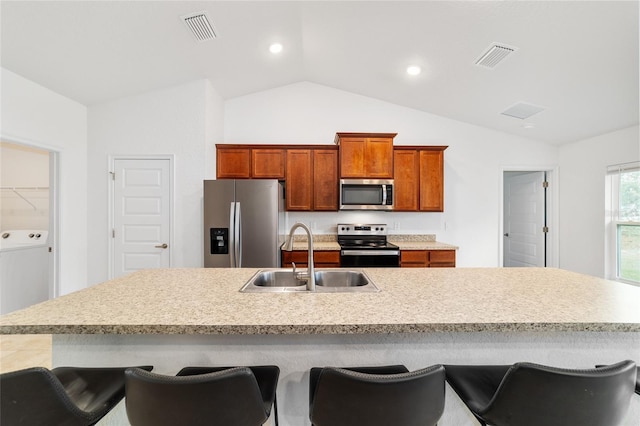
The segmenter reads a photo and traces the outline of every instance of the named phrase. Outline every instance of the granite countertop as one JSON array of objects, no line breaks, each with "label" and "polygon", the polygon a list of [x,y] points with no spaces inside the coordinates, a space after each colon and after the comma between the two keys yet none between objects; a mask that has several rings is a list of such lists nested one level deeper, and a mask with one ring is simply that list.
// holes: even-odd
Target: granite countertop
[{"label": "granite countertop", "polygon": [[[436,241],[436,236],[431,234],[415,235],[409,235],[393,234],[386,237],[388,241],[398,246],[402,250],[458,250],[457,246]],[[314,235],[314,250],[340,250],[340,245],[338,244],[336,235],[326,234]],[[307,250],[307,242],[306,235],[295,235],[293,249],[296,250]]]},{"label": "granite countertop", "polygon": [[381,290],[377,293],[240,293],[239,289],[255,273],[257,269],[190,268],[144,270],[0,317],[0,334],[52,333],[57,334],[353,334],[378,333],[520,331],[581,331],[640,332],[640,288],[554,268],[370,268],[365,271]]}]

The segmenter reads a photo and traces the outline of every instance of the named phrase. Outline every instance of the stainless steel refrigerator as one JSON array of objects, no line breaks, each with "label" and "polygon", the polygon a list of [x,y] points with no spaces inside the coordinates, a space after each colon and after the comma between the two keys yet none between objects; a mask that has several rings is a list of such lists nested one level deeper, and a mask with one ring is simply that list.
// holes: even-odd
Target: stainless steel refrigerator
[{"label": "stainless steel refrigerator", "polygon": [[204,267],[258,267],[263,268],[280,267],[280,247],[284,241],[284,188],[277,180],[244,180],[222,179],[222,180],[204,180]]}]

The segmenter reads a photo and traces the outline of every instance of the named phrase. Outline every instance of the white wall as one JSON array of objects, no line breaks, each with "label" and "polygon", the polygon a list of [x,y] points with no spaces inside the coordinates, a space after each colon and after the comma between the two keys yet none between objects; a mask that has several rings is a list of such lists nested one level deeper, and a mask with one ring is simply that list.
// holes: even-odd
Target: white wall
[{"label": "white wall", "polygon": [[182,85],[89,107],[89,143],[88,160],[90,193],[89,198],[89,267],[88,284],[91,285],[108,279],[108,254],[109,240],[108,217],[109,157],[131,155],[174,155],[174,201],[172,267],[198,267],[202,265],[202,201],[202,179],[212,173],[205,168],[212,166],[211,147],[222,133],[222,101],[207,80],[199,80]]},{"label": "white wall", "polygon": [[396,132],[395,145],[448,145],[445,155],[445,213],[288,213],[288,224],[301,220],[314,223],[317,233],[334,233],[336,223],[361,221],[388,223],[392,228],[391,233],[434,233],[439,241],[458,245],[457,265],[462,266],[499,266],[500,218],[502,169],[506,167],[523,168],[555,167],[557,163],[557,147],[543,143],[495,131],[319,85],[304,82],[225,101],[224,143],[239,143],[332,144],[336,132]]},{"label": "white wall", "polygon": [[87,110],[85,106],[55,93],[20,76],[6,69],[1,69],[1,107],[0,136],[9,141],[25,143],[59,152],[59,251],[60,255],[59,280],[59,293],[64,294],[86,287],[87,275],[87,174],[86,165],[87,143]]},{"label": "white wall", "polygon": [[606,166],[640,160],[640,134],[638,126],[628,128],[571,144],[561,146],[559,151],[560,199],[560,267],[567,269],[604,278],[605,268],[605,184]]}]

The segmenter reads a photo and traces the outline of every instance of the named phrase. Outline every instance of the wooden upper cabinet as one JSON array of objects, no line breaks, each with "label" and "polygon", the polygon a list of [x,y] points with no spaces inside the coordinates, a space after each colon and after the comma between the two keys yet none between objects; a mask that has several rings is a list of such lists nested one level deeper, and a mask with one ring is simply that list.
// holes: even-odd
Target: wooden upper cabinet
[{"label": "wooden upper cabinet", "polygon": [[393,139],[396,134],[356,133],[336,133],[335,143],[339,145],[340,153],[340,178],[393,178]]},{"label": "wooden upper cabinet", "polygon": [[395,198],[394,211],[425,211],[440,212],[444,211],[444,151],[447,146],[403,146],[394,148],[394,180]]},{"label": "wooden upper cabinet", "polygon": [[440,212],[444,211],[444,160],[443,162],[444,151],[421,150],[419,153],[420,171],[420,211],[429,211]]},{"label": "wooden upper cabinet", "polygon": [[286,209],[300,211],[335,211],[338,207],[338,180],[337,176],[338,160],[337,150],[313,149],[288,149],[286,157]]},{"label": "wooden upper cabinet", "polygon": [[282,148],[269,147],[269,148],[256,146],[222,145],[218,144],[216,152],[216,175],[218,179],[247,179],[251,178],[260,179],[285,179],[285,154],[286,150]]},{"label": "wooden upper cabinet", "polygon": [[285,149],[261,149],[255,148],[251,150],[251,177],[257,179],[261,178],[270,179],[285,179]]},{"label": "wooden upper cabinet", "polygon": [[338,150],[315,149],[313,152],[313,210],[318,211],[334,211],[338,210]]},{"label": "wooden upper cabinet", "polygon": [[243,178],[247,179],[251,177],[250,170],[251,151],[250,148],[222,148],[218,146],[216,154],[216,174],[218,179],[224,179],[229,178],[234,179]]},{"label": "wooden upper cabinet", "polygon": [[394,150],[394,210],[399,211],[417,211],[419,208],[420,192],[419,169],[419,155],[417,150]]},{"label": "wooden upper cabinet", "polygon": [[286,157],[286,185],[285,189],[286,195],[286,210],[301,211],[312,211],[313,181],[312,169],[313,164],[312,149],[288,149]]}]

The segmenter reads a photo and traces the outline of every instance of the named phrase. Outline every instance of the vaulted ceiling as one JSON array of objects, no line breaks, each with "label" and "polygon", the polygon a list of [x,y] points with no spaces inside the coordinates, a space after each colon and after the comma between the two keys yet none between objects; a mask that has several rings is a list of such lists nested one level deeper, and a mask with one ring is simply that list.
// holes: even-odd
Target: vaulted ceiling
[{"label": "vaulted ceiling", "polygon": [[[638,124],[639,106],[639,1],[286,1],[1,1],[1,66],[63,95],[89,106],[121,97],[133,95],[207,77],[223,98],[228,99],[305,80],[469,123],[556,144],[567,143]],[[205,11],[218,37],[204,42],[196,41],[181,18],[189,13]],[[513,50],[492,69],[474,64],[494,42]],[[543,108],[526,120],[500,114],[520,102]],[[274,41],[284,45],[281,53],[274,55],[267,49]],[[405,72],[409,65],[421,66],[422,72],[414,77]]]}]

